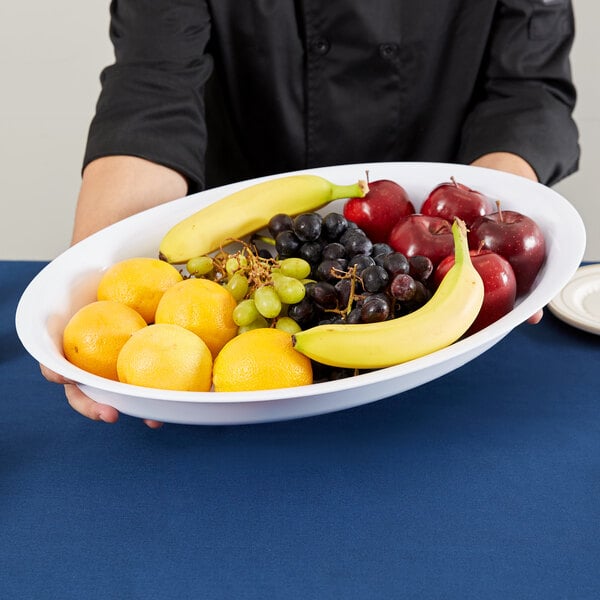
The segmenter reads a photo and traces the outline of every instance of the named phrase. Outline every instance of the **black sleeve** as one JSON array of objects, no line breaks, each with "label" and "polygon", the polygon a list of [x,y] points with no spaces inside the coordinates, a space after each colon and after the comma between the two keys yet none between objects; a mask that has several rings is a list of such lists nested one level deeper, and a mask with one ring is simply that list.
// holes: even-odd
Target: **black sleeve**
[{"label": "black sleeve", "polygon": [[570,0],[501,0],[498,5],[487,58],[482,75],[483,81],[482,92],[463,128],[460,160],[469,163],[487,152],[504,151],[518,154],[530,163],[542,183],[553,184],[577,169],[579,157],[578,132],[572,117],[576,94],[571,77],[569,55],[574,35],[573,9]]},{"label": "black sleeve", "polygon": [[212,69],[212,60],[206,49],[210,33],[210,18],[205,3],[199,0],[111,0],[110,36],[115,52],[115,63],[102,71],[101,78],[101,91],[95,114],[90,126],[84,158],[84,167],[91,161],[102,156],[123,154],[141,157],[174,169],[186,177],[190,183],[190,192],[202,188],[204,181],[204,158],[207,140],[204,112],[203,89]]}]

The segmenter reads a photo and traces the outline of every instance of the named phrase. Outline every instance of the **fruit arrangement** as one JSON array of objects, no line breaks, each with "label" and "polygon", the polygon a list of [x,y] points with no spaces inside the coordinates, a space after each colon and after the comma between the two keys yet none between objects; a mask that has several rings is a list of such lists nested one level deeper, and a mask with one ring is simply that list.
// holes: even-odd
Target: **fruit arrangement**
[{"label": "fruit arrangement", "polygon": [[[398,364],[431,353],[485,327],[513,309],[516,298],[530,289],[545,257],[544,237],[534,221],[514,211],[504,211],[483,194],[451,179],[434,187],[418,213],[404,188],[389,179],[338,186],[316,175],[295,175],[267,180],[238,191],[180,221],[162,237],[157,258],[129,258],[108,268],[98,287],[97,299],[77,312],[64,330],[63,347],[66,359],[93,373],[135,385],[190,391],[244,391],[304,385]],[[327,211],[326,206],[334,199],[344,199],[342,212]]]}]

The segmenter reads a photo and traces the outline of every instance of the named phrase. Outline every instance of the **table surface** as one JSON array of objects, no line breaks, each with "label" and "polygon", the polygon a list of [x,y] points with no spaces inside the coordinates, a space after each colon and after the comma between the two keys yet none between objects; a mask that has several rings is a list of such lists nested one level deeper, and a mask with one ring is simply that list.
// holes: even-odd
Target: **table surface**
[{"label": "table surface", "polygon": [[444,377],[403,394],[353,409],[321,416],[270,424],[217,427],[169,425],[154,431],[127,415],[113,425],[88,421],[70,409],[59,386],[46,382],[16,336],[13,319],[19,295],[45,262],[0,262],[0,598],[7,599],[268,599],[545,599],[596,599],[600,597],[600,337],[571,328],[547,313],[539,326],[521,325],[485,354]]}]

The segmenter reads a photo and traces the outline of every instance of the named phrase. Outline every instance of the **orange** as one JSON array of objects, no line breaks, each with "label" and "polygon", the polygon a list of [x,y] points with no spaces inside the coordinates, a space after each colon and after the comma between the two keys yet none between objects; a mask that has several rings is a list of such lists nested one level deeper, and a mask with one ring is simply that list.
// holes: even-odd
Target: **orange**
[{"label": "orange", "polygon": [[215,359],[213,370],[213,378],[214,390],[218,392],[262,390],[307,385],[313,382],[312,367],[310,359],[293,348],[292,336],[285,331],[273,328],[262,328],[247,331],[237,336],[227,343]]},{"label": "orange", "polygon": [[160,323],[176,324],[190,330],[203,339],[209,348],[214,358],[224,345],[237,334],[237,326],[233,320],[233,310],[236,305],[236,301],[232,294],[220,284],[208,279],[197,278],[190,278],[174,285],[163,294],[156,311],[155,322]]},{"label": "orange", "polygon": [[69,319],[63,333],[63,349],[65,356],[70,362],[83,369],[94,374],[114,380],[118,379],[116,366],[118,354],[125,343],[133,333],[147,326],[142,316],[133,309],[121,303],[113,301],[98,301],[87,304],[80,309]]},{"label": "orange", "polygon": [[122,302],[139,312],[147,323],[152,323],[158,303],[164,292],[174,284],[182,281],[183,277],[176,267],[158,258],[142,257],[134,257],[117,262],[107,269],[100,280],[97,291],[97,300],[112,300]]},{"label": "orange", "polygon": [[172,390],[189,391],[209,391],[212,384],[212,356],[206,344],[194,333],[177,325],[161,324],[153,324],[134,333],[124,345],[119,354],[117,362],[118,377],[121,382],[140,386]]}]

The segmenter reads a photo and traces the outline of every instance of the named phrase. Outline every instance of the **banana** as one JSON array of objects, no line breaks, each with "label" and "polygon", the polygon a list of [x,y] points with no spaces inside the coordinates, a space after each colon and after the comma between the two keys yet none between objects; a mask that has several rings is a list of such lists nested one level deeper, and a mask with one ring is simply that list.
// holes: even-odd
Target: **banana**
[{"label": "banana", "polygon": [[170,263],[183,263],[192,258],[204,255],[216,250],[229,239],[242,237],[266,226],[273,215],[280,213],[294,215],[319,209],[333,200],[349,197],[362,197],[369,191],[366,182],[360,181],[351,185],[336,185],[319,176],[308,174],[301,174],[278,177],[255,184],[231,194],[200,210],[176,224],[164,236],[159,247],[160,257]]},{"label": "banana", "polygon": [[482,279],[473,266],[469,253],[466,228],[463,222],[456,220],[452,227],[455,252],[455,264],[448,272],[430,300],[416,311],[407,315],[378,323],[360,324],[336,324],[315,326],[293,335],[295,349],[318,362],[328,365],[347,368],[365,369],[382,368],[402,363],[425,355],[450,345],[466,332],[477,316],[483,301],[484,291]]}]

